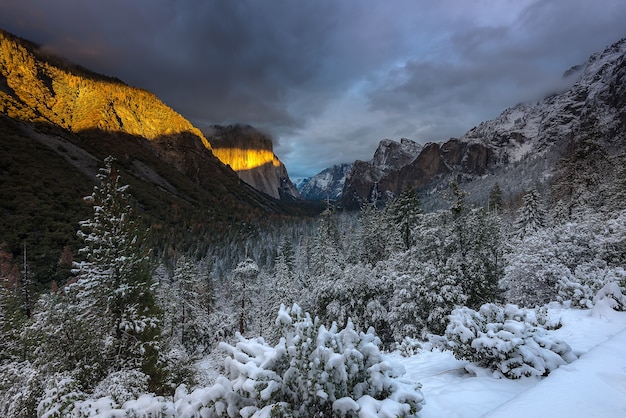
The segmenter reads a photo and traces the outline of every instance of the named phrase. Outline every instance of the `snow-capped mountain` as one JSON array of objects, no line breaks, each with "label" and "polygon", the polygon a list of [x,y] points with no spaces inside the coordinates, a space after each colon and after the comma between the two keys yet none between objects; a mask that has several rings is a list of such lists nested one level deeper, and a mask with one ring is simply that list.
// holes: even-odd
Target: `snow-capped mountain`
[{"label": "snow-capped mountain", "polygon": [[474,191],[483,190],[504,170],[518,170],[506,175],[512,181],[506,192],[510,194],[518,193],[530,184],[546,182],[555,175],[557,164],[571,146],[588,137],[603,142],[612,154],[623,148],[626,136],[626,38],[600,52],[592,55],[586,64],[569,69],[563,77],[578,77],[577,81],[566,91],[552,95],[536,103],[520,104],[506,110],[495,119],[481,123],[459,138],[453,138],[445,142],[427,144],[412,149],[419,152],[412,158],[394,158],[393,141],[382,141],[370,162],[356,161],[347,177],[342,196],[343,206],[355,208],[367,201],[376,186],[379,198],[386,199],[396,195],[409,185],[426,194],[439,186],[444,187],[453,178]]},{"label": "snow-capped mountain", "polygon": [[329,199],[334,200],[340,198],[342,193],[347,173],[348,173],[353,164],[339,164],[326,169],[312,177],[304,180],[296,184],[302,198],[308,200],[316,200]]}]

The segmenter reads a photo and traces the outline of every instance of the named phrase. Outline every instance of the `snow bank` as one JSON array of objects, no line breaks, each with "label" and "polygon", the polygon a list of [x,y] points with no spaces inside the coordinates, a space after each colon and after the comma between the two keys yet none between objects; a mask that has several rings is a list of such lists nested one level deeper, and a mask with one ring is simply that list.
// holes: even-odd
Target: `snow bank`
[{"label": "snow bank", "polygon": [[574,363],[561,367],[534,387],[522,393],[484,416],[494,418],[502,417],[510,418],[548,415],[553,418],[592,417],[626,417],[626,329],[609,340],[597,346],[582,356]]}]

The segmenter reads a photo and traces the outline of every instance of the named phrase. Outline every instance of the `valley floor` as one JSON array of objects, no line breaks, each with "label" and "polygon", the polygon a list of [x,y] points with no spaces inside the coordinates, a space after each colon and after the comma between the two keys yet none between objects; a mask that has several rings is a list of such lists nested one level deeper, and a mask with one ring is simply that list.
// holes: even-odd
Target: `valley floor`
[{"label": "valley floor", "polygon": [[425,351],[406,358],[394,353],[394,358],[402,363],[406,370],[405,378],[420,382],[426,403],[421,413],[421,418],[462,418],[487,417],[491,418],[534,417],[598,417],[609,418],[626,416],[626,312],[617,312],[601,304],[590,310],[568,309],[555,306],[550,310],[551,318],[559,319],[563,326],[551,333],[569,344],[580,358],[569,365],[562,366],[547,377],[542,379],[532,377],[515,380],[495,378],[489,370],[472,368],[476,374],[469,374],[465,369],[468,362],[456,360],[450,352]]}]

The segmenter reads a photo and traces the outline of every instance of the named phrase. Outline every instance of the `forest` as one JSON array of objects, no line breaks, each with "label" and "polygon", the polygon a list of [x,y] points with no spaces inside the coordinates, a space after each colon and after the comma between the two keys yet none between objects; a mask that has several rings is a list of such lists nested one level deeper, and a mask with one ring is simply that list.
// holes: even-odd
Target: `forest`
[{"label": "forest", "polygon": [[[394,351],[411,355],[426,346],[450,352],[509,379],[545,375],[577,358],[565,341],[551,338],[546,331],[559,327],[545,316],[545,305],[555,301],[572,308],[588,309],[602,301],[617,310],[626,310],[626,212],[623,208],[626,191],[623,153],[613,158],[603,177],[562,175],[548,187],[539,184],[526,190],[515,207],[496,181],[483,205],[470,204],[467,193],[454,181],[444,197],[449,207],[425,213],[415,190],[409,188],[383,207],[368,203],[357,213],[327,208],[317,219],[286,219],[269,227],[253,228],[240,239],[207,249],[206,254],[173,254],[151,248],[130,189],[117,170],[114,158],[107,158],[88,202],[93,212],[77,226],[82,247],[76,255],[64,251],[59,263],[67,277],[41,292],[29,281],[28,260],[13,260],[8,251],[0,253],[0,415],[9,417],[166,416],[366,416],[417,416],[425,400],[418,383],[408,384],[383,356]],[[562,173],[576,174],[578,160],[562,165]],[[374,189],[371,202],[379,202]]]}]

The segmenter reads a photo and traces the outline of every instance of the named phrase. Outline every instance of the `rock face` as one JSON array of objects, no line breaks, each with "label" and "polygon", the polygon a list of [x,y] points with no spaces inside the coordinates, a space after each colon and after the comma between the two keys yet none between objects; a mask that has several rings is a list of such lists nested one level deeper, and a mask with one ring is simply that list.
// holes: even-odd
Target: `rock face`
[{"label": "rock face", "polygon": [[302,198],[308,200],[322,200],[327,199],[336,200],[341,197],[346,177],[353,164],[339,164],[326,169],[305,181],[301,186],[299,190]]},{"label": "rock face", "polygon": [[[375,188],[384,195],[390,195],[397,192],[394,185],[399,179],[398,175],[400,170],[415,159],[422,152],[423,146],[414,141],[404,138],[399,142],[388,139],[382,140],[378,146],[371,161],[355,161],[346,177],[342,197],[342,202],[345,207],[351,209],[357,208],[369,200]],[[377,199],[385,199],[382,195]]]},{"label": "rock face", "polygon": [[388,140],[382,141],[370,162],[356,161],[347,177],[342,196],[342,203],[348,208],[356,208],[372,198],[372,193],[375,189],[379,199],[385,200],[398,194],[407,185],[426,193],[451,180],[463,182],[477,190],[481,188],[482,179],[516,167],[521,176],[509,181],[509,192],[518,192],[532,183],[545,181],[554,175],[557,163],[567,148],[585,138],[594,138],[614,152],[622,150],[626,143],[626,40],[621,40],[600,53],[593,54],[585,65],[573,67],[563,77],[579,77],[571,88],[533,104],[520,104],[506,110],[495,119],[481,123],[459,138],[453,138],[443,143],[430,143],[415,149],[414,159],[401,154],[402,145]]},{"label": "rock face", "polygon": [[300,194],[289,178],[287,171],[284,165],[276,156],[273,151],[273,145],[271,139],[252,127],[248,126],[235,125],[226,127],[218,126],[212,127],[213,131],[209,138],[214,154],[221,161],[232,168],[242,180],[256,189],[278,199],[294,200],[300,198]]},{"label": "rock face", "polygon": [[210,150],[210,145],[199,130],[150,92],[129,86],[119,80],[94,73],[41,52],[37,46],[0,30],[0,94],[2,98],[1,111],[14,119],[50,123],[76,133],[96,129],[111,132],[117,132],[145,138],[151,140],[167,135],[190,134],[198,138]]}]

